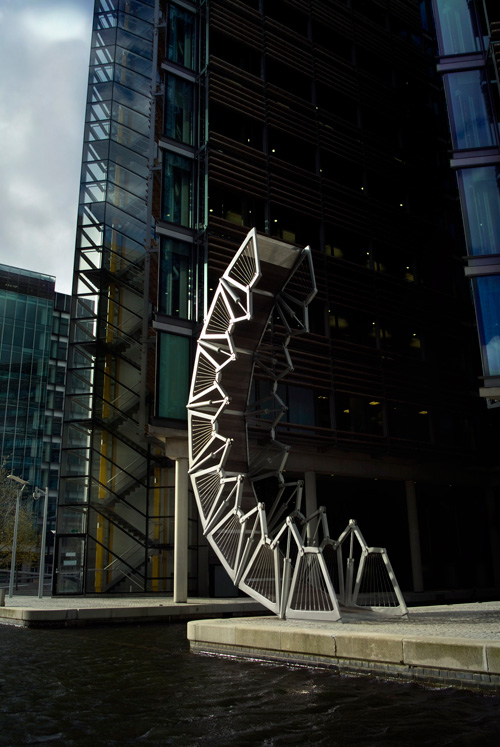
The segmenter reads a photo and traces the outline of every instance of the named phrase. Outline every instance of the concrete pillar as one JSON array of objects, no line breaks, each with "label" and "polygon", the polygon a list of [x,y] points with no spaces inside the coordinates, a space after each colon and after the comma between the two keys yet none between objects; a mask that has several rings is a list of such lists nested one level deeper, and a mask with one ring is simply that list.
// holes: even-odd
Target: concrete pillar
[{"label": "concrete pillar", "polygon": [[420,544],[420,540],[416,493],[416,485],[414,481],[408,480],[405,483],[407,506],[411,561],[413,585],[413,591],[421,593],[424,589]]},{"label": "concrete pillar", "polygon": [[175,461],[175,507],[174,530],[174,581],[173,596],[174,602],[183,603],[187,601],[188,579],[188,517],[189,497],[188,493],[189,483],[187,449],[187,439],[173,438],[168,438],[166,444],[166,455]]},{"label": "concrete pillar", "polygon": [[187,602],[188,576],[188,478],[188,458],[177,458],[175,462],[175,514],[174,537],[174,602]]},{"label": "concrete pillar", "polygon": [[[317,510],[316,477],[316,473],[313,471],[304,472],[305,503],[305,515],[309,516]],[[307,538],[308,544],[310,543],[312,532],[313,534],[313,526],[309,525],[307,527]]]}]

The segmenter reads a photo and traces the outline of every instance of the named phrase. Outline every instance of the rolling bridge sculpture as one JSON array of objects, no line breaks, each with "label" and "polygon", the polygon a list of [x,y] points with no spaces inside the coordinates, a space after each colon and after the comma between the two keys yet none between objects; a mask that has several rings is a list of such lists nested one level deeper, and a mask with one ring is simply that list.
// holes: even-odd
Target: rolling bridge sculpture
[{"label": "rolling bridge sculpture", "polygon": [[[252,229],[222,276],[199,338],[188,404],[189,462],[191,480],[204,532],[234,584],[282,618],[339,620],[341,605],[406,614],[406,607],[384,548],[368,547],[355,521],[351,521],[338,540],[331,539],[324,507],[305,517],[301,512],[303,482],[285,482],[283,472],[290,448],[276,439],[276,427],[287,410],[277,391],[280,382],[293,367],[287,347],[292,337],[308,331],[307,307],[316,292],[310,247],[303,249],[258,234]],[[264,395],[256,399],[251,397],[254,373],[258,373]]]}]

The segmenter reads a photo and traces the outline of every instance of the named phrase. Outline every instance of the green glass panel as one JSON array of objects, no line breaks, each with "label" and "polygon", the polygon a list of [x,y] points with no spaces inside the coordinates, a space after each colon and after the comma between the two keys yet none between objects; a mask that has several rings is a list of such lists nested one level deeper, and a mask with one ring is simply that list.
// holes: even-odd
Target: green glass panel
[{"label": "green glass panel", "polygon": [[159,340],[158,383],[157,398],[157,413],[159,417],[187,420],[186,404],[188,399],[190,379],[189,338],[165,333],[160,333]]}]

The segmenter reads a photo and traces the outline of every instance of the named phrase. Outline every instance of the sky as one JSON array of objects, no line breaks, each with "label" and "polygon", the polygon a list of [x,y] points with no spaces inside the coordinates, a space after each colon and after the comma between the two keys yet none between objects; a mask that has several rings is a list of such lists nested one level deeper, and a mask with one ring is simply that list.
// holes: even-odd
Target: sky
[{"label": "sky", "polygon": [[0,0],[0,263],[56,276],[56,291],[71,293],[81,160],[93,6],[94,0]]}]

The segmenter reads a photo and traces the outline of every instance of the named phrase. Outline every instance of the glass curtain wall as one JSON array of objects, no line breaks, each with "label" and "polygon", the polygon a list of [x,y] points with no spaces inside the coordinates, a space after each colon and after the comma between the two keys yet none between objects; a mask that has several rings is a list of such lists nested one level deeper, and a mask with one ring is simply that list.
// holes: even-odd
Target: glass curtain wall
[{"label": "glass curtain wall", "polygon": [[165,2],[164,7],[166,22],[164,57],[161,67],[164,93],[163,128],[161,142],[162,178],[160,219],[157,224],[161,232],[158,292],[158,317],[156,326],[158,333],[156,416],[167,426],[176,420],[178,426],[187,420],[186,409],[187,391],[191,367],[191,327],[184,322],[194,322],[201,315],[198,308],[199,286],[201,274],[196,235],[199,194],[204,187],[198,174],[197,144],[198,140],[197,123],[201,103],[198,97],[197,62],[197,17],[194,2],[191,10],[187,3]]},{"label": "glass curtain wall", "polygon": [[54,278],[0,265],[0,418],[1,424],[0,459],[9,471],[28,481],[31,485],[42,486],[42,475],[41,471],[43,451],[44,421],[47,402],[47,389],[54,296]]},{"label": "glass curtain wall", "polygon": [[167,590],[167,527],[168,476],[160,456],[144,439],[144,424],[149,416],[146,407],[150,399],[142,345],[143,319],[147,310],[147,253],[151,232],[150,146],[155,35],[155,0],[95,0],[76,251],[68,377],[57,532],[58,545],[55,593],[131,592]]},{"label": "glass curtain wall", "polygon": [[500,9],[495,18],[486,18],[483,0],[433,0],[440,55],[440,70],[443,74],[454,154],[452,163],[457,173],[468,256],[466,274],[471,278],[482,357],[485,387],[481,391],[482,396],[489,396],[487,387],[498,387],[500,372],[499,358],[500,340],[500,307],[499,302],[500,257],[499,234],[500,228],[499,149],[499,85],[494,50],[489,38],[489,24],[500,21]]}]

